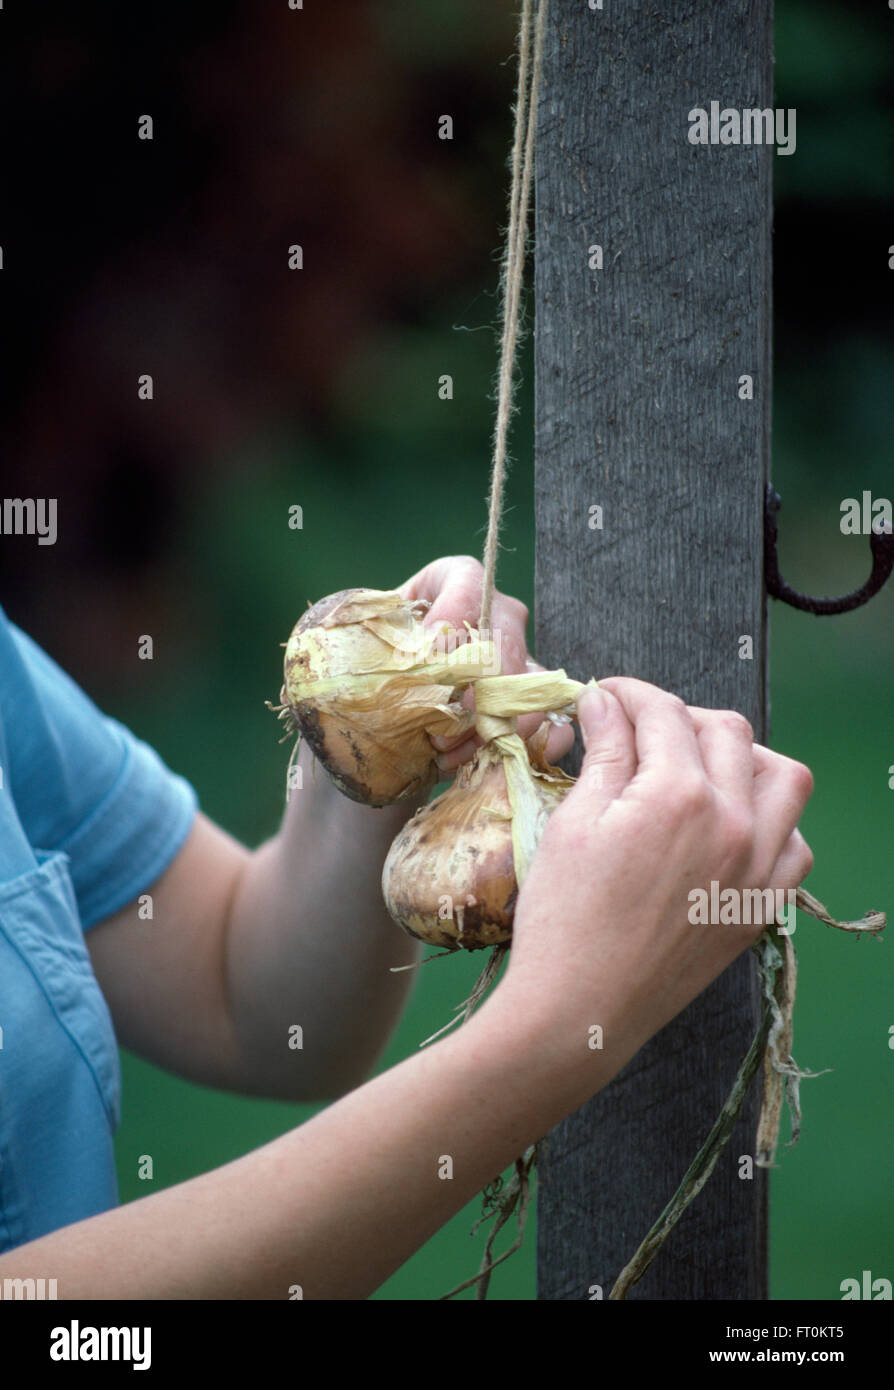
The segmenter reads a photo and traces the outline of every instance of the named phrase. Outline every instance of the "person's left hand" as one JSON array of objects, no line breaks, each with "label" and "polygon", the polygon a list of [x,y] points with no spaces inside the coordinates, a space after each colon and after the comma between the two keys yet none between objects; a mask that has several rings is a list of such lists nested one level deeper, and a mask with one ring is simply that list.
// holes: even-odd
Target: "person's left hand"
[{"label": "person's left hand", "polygon": [[[445,621],[462,635],[465,621],[477,628],[480,615],[483,568],[480,562],[470,556],[447,556],[432,562],[400,586],[397,591],[406,599],[426,599],[432,604],[424,619],[426,625]],[[528,656],[525,634],[529,613],[522,601],[495,591],[493,600],[491,626],[500,643],[502,674],[516,674],[543,668]],[[453,739],[432,738],[432,742],[439,754],[438,763],[441,773],[448,776],[471,757],[483,741],[475,734],[465,733]],[[568,752],[574,741],[573,728],[568,724],[552,726],[546,750],[548,760],[554,763]],[[545,716],[534,714],[518,717],[518,734],[527,739],[538,727]],[[474,703],[473,691],[467,690],[463,703],[470,709]]]}]

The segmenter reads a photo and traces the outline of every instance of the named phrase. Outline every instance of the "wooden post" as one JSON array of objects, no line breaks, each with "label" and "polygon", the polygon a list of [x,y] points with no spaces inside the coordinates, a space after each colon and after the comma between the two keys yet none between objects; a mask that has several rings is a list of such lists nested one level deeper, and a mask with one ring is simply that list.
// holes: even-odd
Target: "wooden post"
[{"label": "wooden post", "polygon": [[[766,615],[762,567],[763,498],[769,455],[772,145],[691,144],[689,113],[694,108],[769,108],[772,104],[772,4],[705,0],[669,7],[550,0],[536,151],[536,648],[539,660],[582,679],[620,673],[648,680],[699,706],[737,708],[750,719],[760,742],[767,733]],[[538,1202],[539,1298],[603,1298],[670,1196],[715,1119],[760,1020],[755,962],[749,953],[644,1048],[614,1083],[551,1133],[541,1167]],[[759,1095],[756,1084],[716,1170],[630,1298],[709,1300],[766,1298],[766,1175],[740,1176],[740,1155],[753,1155]]]}]

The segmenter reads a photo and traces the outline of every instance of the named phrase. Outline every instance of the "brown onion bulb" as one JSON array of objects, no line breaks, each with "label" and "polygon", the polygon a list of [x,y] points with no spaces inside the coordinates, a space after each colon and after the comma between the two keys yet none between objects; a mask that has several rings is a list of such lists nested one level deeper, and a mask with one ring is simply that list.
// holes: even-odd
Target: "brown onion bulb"
[{"label": "brown onion bulb", "polygon": [[549,816],[573,784],[573,779],[545,761],[544,750],[550,726],[545,722],[526,745],[516,734],[485,742],[471,762],[460,767],[452,787],[416,813],[395,839],[384,865],[382,883],[385,904],[394,920],[410,934],[436,947],[474,950],[510,941],[518,890]]},{"label": "brown onion bulb", "polygon": [[281,705],[276,708],[289,729],[300,732],[339,789],[353,800],[377,807],[427,792],[436,783],[439,771],[429,734],[450,737],[472,729],[475,716],[461,706],[461,693],[471,681],[499,670],[492,642],[479,642],[476,630],[468,629],[468,641],[459,646],[446,625],[425,627],[422,617],[430,606],[425,600],[409,601],[396,592],[351,588],[325,598],[309,608],[296,625],[286,645]]}]

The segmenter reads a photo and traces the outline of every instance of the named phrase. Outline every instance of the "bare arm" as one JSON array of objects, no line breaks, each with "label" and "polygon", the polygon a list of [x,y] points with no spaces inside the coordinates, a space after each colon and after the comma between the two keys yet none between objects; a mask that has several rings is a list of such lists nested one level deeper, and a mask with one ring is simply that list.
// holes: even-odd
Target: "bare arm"
[{"label": "bare arm", "polygon": [[[152,918],[144,919],[136,901],[92,929],[86,937],[95,973],[111,1010],[120,1043],[157,1064],[196,1082],[238,1092],[301,1100],[332,1099],[366,1076],[400,1015],[413,972],[391,973],[388,967],[413,961],[417,944],[392,923],[381,901],[380,868],[395,833],[412,808],[373,810],[347,802],[302,750],[305,790],[293,793],[278,835],[252,853],[200,813],[181,852],[152,890]],[[302,1048],[289,1047],[291,1027],[302,1028]]]},{"label": "bare arm", "polygon": [[[56,1276],[61,1297],[287,1298],[297,1284],[308,1299],[365,1297],[521,1151],[607,1083],[642,1045],[756,939],[762,928],[692,926],[686,912],[689,890],[717,878],[723,887],[793,887],[809,872],[812,856],[795,828],[812,786],[807,768],[753,745],[747,723],[729,712],[689,711],[680,701],[638,681],[608,681],[602,695],[584,697],[580,713],[589,748],[580,780],[551,818],[519,897],[509,969],[492,996],[460,1031],[346,1096],[299,1129],[215,1172],[64,1229],[0,1257],[0,1278]],[[588,1049],[588,1028],[595,1021],[604,1027],[604,1050]],[[453,1178],[438,1176],[443,1156],[452,1158]]]},{"label": "bare arm", "polygon": [[[418,802],[376,809],[354,804],[338,791],[302,748],[303,787],[293,792],[276,837],[252,852],[201,815],[180,854],[152,890],[153,917],[145,920],[136,901],[93,928],[87,938],[95,972],[108,1002],[120,1041],[138,1054],[192,1080],[234,1091],[298,1100],[332,1099],[360,1083],[372,1070],[400,1016],[413,983],[413,972],[391,973],[391,968],[417,960],[420,947],[391,921],[381,900],[381,869],[392,840]],[[465,557],[448,557],[432,564],[402,586],[405,597],[430,600],[429,622],[476,622],[480,601],[481,565]],[[497,594],[494,605],[494,628],[501,633],[504,671],[525,670],[527,609],[515,599]],[[462,738],[442,754],[445,775],[471,755],[473,740]],[[549,752],[555,759],[570,747],[570,731],[555,730]],[[302,1028],[302,1048],[289,1047],[291,1027]],[[537,717],[521,721],[522,732],[531,732]]]},{"label": "bare arm", "polygon": [[[304,1298],[364,1299],[475,1194],[569,1108],[579,1091],[558,1092],[534,1039],[494,1028],[483,1018],[358,1089],[298,1129],[213,1172],[54,1233],[0,1257],[0,1278],[54,1275],[60,1298],[276,1298],[289,1299],[291,1286],[300,1285]],[[438,1177],[444,1155],[453,1159],[453,1179]],[[599,1060],[591,1076],[596,1085],[604,1076]]]}]

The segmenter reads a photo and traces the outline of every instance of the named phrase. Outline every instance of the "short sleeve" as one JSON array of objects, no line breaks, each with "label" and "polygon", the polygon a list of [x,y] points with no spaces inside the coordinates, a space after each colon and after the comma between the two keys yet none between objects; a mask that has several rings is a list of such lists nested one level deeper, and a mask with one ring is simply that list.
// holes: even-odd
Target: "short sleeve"
[{"label": "short sleeve", "polygon": [[164,872],[186,840],[199,804],[191,784],[170,770],[155,751],[116,720],[104,715],[81,689],[35,642],[11,623],[0,608],[0,716],[9,784],[18,818],[32,846],[45,852],[62,851],[69,856],[71,877],[82,925],[86,929],[138,897]]}]

